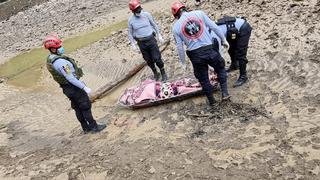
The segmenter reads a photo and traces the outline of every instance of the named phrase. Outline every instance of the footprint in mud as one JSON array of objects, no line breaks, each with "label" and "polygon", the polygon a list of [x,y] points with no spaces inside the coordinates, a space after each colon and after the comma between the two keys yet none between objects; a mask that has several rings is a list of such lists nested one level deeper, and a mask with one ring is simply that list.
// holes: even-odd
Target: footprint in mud
[{"label": "footprint in mud", "polygon": [[291,100],[291,97],[289,91],[285,91],[281,94],[280,98],[281,100],[284,104],[288,104]]},{"label": "footprint in mud", "polygon": [[320,64],[320,57],[319,59],[320,55],[320,46],[317,44],[312,51],[312,53],[309,57],[310,61],[317,64]]},{"label": "footprint in mud", "polygon": [[0,130],[4,129],[8,126],[7,125],[3,124],[0,124]]},{"label": "footprint in mud", "polygon": [[274,104],[278,102],[279,100],[279,93],[275,92],[272,92],[271,90],[271,100],[269,102],[270,104]]},{"label": "footprint in mud", "polygon": [[[320,101],[320,94],[318,94],[315,96],[310,95],[306,96],[308,95],[303,96],[302,101],[302,102],[307,104],[312,107],[318,107],[319,107]],[[311,107],[311,112],[312,110],[312,109]]]},{"label": "footprint in mud", "polygon": [[199,130],[195,132],[190,135],[191,138],[197,138],[206,134],[206,132],[202,130]]},{"label": "footprint in mud", "polygon": [[307,84],[306,81],[307,78],[305,76],[299,75],[301,76],[292,76],[291,78],[292,82],[302,88],[305,87],[306,87]]},{"label": "footprint in mud", "polygon": [[131,123],[127,120],[129,119],[124,119],[118,118],[114,120],[113,125],[118,126],[116,127],[121,127],[129,125]]},{"label": "footprint in mud", "polygon": [[278,52],[274,52],[268,51],[265,53],[269,58],[270,60],[274,59],[274,58]]}]

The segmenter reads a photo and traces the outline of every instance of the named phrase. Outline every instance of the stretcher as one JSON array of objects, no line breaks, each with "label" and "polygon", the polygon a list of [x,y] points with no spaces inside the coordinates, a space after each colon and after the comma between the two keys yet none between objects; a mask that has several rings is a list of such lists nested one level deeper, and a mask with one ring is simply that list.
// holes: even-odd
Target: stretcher
[{"label": "stretcher", "polygon": [[[123,93],[118,100],[118,104],[123,107],[131,109],[135,109],[148,107],[162,104],[167,103],[174,101],[180,101],[191,97],[198,96],[203,94],[201,86],[199,82],[193,77],[189,78],[183,78],[176,80],[168,82],[161,82],[150,79],[148,79],[137,85],[126,89]],[[211,68],[209,71],[209,76],[210,82],[216,90],[218,84],[217,75]]]}]

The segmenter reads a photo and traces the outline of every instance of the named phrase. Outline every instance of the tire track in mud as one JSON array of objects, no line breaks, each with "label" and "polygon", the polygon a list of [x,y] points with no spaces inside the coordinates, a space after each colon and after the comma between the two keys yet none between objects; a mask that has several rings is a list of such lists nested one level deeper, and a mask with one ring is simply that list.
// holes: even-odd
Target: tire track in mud
[{"label": "tire track in mud", "polygon": [[[319,166],[318,162],[320,153],[318,149],[318,143],[315,141],[311,142],[311,139],[316,139],[319,135],[319,124],[320,114],[318,104],[310,101],[311,97],[318,101],[320,84],[319,80],[320,76],[318,68],[319,64],[310,61],[308,57],[308,53],[312,54],[316,52],[314,49],[310,52],[298,51],[293,51],[288,48],[283,48],[282,50],[273,52],[268,51],[269,59],[261,59],[250,62],[250,71],[252,71],[251,79],[255,79],[255,81],[249,85],[260,86],[264,82],[261,89],[263,96],[272,96],[263,100],[267,110],[273,112],[275,118],[283,117],[288,126],[280,130],[284,132],[280,139],[281,143],[279,148],[284,159],[284,163],[282,167],[276,168],[283,172],[288,177],[296,177],[289,173],[289,168],[293,168],[296,174],[305,174],[304,172],[315,175],[320,173],[316,170]],[[301,133],[309,135],[300,136]],[[304,169],[298,165],[303,164]],[[288,148],[283,149],[283,145]],[[277,127],[276,122],[273,126]]]}]

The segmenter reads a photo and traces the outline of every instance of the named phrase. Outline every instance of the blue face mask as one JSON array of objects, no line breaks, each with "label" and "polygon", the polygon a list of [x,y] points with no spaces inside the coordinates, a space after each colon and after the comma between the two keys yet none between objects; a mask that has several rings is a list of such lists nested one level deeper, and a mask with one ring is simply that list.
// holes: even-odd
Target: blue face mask
[{"label": "blue face mask", "polygon": [[57,49],[57,54],[61,55],[64,54],[65,50],[64,51],[64,47],[61,47]]}]

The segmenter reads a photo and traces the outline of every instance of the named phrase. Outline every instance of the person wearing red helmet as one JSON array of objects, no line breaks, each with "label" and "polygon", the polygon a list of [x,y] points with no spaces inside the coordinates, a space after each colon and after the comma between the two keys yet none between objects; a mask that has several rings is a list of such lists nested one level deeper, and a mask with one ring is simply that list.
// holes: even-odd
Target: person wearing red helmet
[{"label": "person wearing red helmet", "polygon": [[68,97],[71,102],[71,106],[75,111],[76,116],[80,123],[84,133],[93,132],[93,133],[98,132],[104,129],[107,126],[103,124],[97,124],[92,115],[91,108],[91,103],[88,94],[91,94],[91,89],[87,87],[84,83],[79,80],[83,75],[82,69],[78,67],[76,63],[73,59],[69,57],[64,55],[64,49],[62,45],[62,41],[57,37],[52,35],[48,35],[45,39],[43,43],[44,47],[50,51],[50,53],[47,58],[47,68],[50,73],[55,81],[59,84],[62,89],[64,94]]},{"label": "person wearing red helmet", "polygon": [[138,44],[139,49],[148,65],[151,69],[153,73],[156,80],[159,80],[160,76],[157,70],[156,65],[160,70],[160,72],[162,77],[162,81],[167,81],[168,78],[165,72],[164,65],[159,48],[157,42],[154,35],[157,35],[159,42],[161,43],[165,42],[160,33],[160,31],[151,14],[146,11],[142,10],[141,4],[139,0],[130,0],[129,4],[129,8],[133,14],[128,20],[128,34],[130,43],[133,50],[138,51],[136,44]]},{"label": "person wearing red helmet", "polygon": [[208,65],[214,68],[215,72],[217,73],[221,89],[222,96],[222,100],[226,100],[230,97],[228,92],[227,83],[227,74],[225,68],[225,62],[216,48],[214,47],[212,37],[212,33],[215,33],[221,40],[224,47],[228,49],[229,45],[224,35],[216,24],[202,11],[193,11],[187,12],[185,5],[180,2],[176,2],[172,5],[171,9],[173,16],[177,19],[173,26],[173,34],[176,42],[176,46],[178,51],[179,59],[181,64],[184,69],[186,68],[185,61],[185,54],[183,44],[185,44],[187,48],[186,52],[193,65],[194,73],[195,76],[201,84],[203,92],[207,97],[211,107],[215,102],[213,95],[213,88],[209,81],[208,72]]}]

